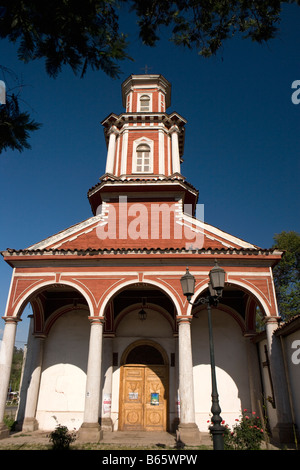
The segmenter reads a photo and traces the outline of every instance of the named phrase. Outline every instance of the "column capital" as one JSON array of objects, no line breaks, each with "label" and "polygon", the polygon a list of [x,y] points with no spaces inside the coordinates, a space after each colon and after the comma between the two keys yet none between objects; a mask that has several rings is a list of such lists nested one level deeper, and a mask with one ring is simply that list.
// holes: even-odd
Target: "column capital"
[{"label": "column capital", "polygon": [[116,126],[114,125],[112,125],[107,132],[107,135],[112,135],[110,134],[118,135],[120,133]]},{"label": "column capital", "polygon": [[9,317],[3,316],[2,318],[5,322],[6,323],[19,323],[17,322],[22,321],[22,319],[17,317]]},{"label": "column capital", "polygon": [[175,123],[169,130],[170,133],[172,133],[176,132],[178,134],[180,133],[180,129],[179,128]]},{"label": "column capital", "polygon": [[105,320],[105,317],[103,316],[96,317],[94,316],[89,316],[88,318],[91,324],[104,324]]},{"label": "column capital", "polygon": [[268,324],[273,323],[277,324],[278,325],[279,321],[280,323],[281,317],[279,316],[265,316],[263,319],[264,323]]},{"label": "column capital", "polygon": [[177,323],[191,323],[193,318],[193,316],[191,315],[184,315],[180,316],[177,316],[176,319]]},{"label": "column capital", "polygon": [[45,340],[47,336],[45,333],[34,333],[33,336],[34,338],[39,339]]}]

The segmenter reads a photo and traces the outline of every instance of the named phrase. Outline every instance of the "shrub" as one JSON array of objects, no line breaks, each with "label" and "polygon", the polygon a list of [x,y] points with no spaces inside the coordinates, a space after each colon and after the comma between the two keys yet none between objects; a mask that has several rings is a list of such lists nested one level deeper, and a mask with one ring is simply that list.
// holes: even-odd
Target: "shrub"
[{"label": "shrub", "polygon": [[224,450],[259,450],[261,446],[262,441],[264,438],[264,432],[261,419],[257,416],[255,412],[249,412],[245,409],[239,419],[236,419],[236,424],[232,428],[232,430],[230,430],[229,426],[224,423],[225,427],[224,440]]},{"label": "shrub", "polygon": [[61,426],[63,425],[58,424],[55,429],[55,430],[50,433],[50,442],[52,442],[53,450],[69,450],[69,448],[70,444],[76,440],[76,435],[75,431],[71,432],[70,432],[66,426]]},{"label": "shrub", "polygon": [[9,430],[10,431],[14,431],[16,422],[14,418],[11,416],[5,415],[4,418],[4,423],[7,427]]}]

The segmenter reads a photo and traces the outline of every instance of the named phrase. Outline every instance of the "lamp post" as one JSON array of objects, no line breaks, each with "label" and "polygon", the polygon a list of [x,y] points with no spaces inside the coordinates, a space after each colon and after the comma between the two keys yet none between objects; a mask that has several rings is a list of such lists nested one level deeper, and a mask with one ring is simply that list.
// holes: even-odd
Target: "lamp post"
[{"label": "lamp post", "polygon": [[215,261],[215,265],[211,270],[209,274],[210,281],[208,285],[209,289],[209,294],[205,297],[200,297],[196,302],[192,303],[191,299],[194,293],[195,284],[195,280],[194,276],[190,274],[188,268],[186,270],[186,274],[182,276],[181,281],[182,290],[188,301],[193,307],[201,303],[207,305],[208,319],[210,356],[211,366],[212,394],[212,405],[211,409],[212,415],[212,424],[209,429],[213,437],[213,446],[214,450],[224,450],[224,441],[223,436],[225,429],[221,424],[223,419],[220,417],[221,409],[219,405],[219,401],[216,378],[213,336],[211,314],[211,306],[217,306],[223,290],[225,282],[225,271]]}]

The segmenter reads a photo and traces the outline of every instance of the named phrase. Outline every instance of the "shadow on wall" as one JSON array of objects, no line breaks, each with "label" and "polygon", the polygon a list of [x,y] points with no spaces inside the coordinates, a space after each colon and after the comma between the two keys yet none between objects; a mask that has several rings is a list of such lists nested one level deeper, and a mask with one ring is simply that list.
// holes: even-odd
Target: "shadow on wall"
[{"label": "shadow on wall", "polygon": [[[83,412],[84,408],[84,403],[90,328],[90,324],[88,318],[88,314],[86,310],[74,309],[57,318],[49,332],[44,344],[43,362],[37,411],[42,410],[44,413],[51,409],[54,416],[56,412],[65,412],[69,410]],[[28,351],[28,362],[26,362],[24,373],[24,383],[21,390],[20,403],[17,420],[19,424],[23,421],[27,396],[27,392],[31,377],[30,355]],[[53,428],[56,424],[53,420]]]},{"label": "shadow on wall", "polygon": [[[216,309],[212,309],[212,318],[216,371],[217,385],[221,410],[221,415],[224,420],[227,415],[234,421],[234,417],[238,418],[242,409],[251,409],[249,377],[247,354],[247,343],[248,339],[243,337],[240,327],[232,317],[224,312]],[[192,336],[195,396],[195,409],[196,413],[210,413],[211,405],[211,374],[209,344],[209,336],[207,314],[207,310],[203,309],[198,314],[199,318],[194,318],[192,322]]]}]

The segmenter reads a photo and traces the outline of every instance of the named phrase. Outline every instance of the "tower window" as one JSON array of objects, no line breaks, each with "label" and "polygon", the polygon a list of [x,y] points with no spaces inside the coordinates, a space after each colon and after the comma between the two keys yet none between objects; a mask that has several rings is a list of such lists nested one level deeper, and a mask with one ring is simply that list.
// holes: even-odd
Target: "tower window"
[{"label": "tower window", "polygon": [[138,172],[151,172],[152,170],[152,163],[151,150],[148,144],[140,144],[136,149],[136,160],[135,171]]},{"label": "tower window", "polygon": [[147,95],[142,95],[140,98],[140,111],[142,112],[146,112],[150,111],[150,97]]}]

